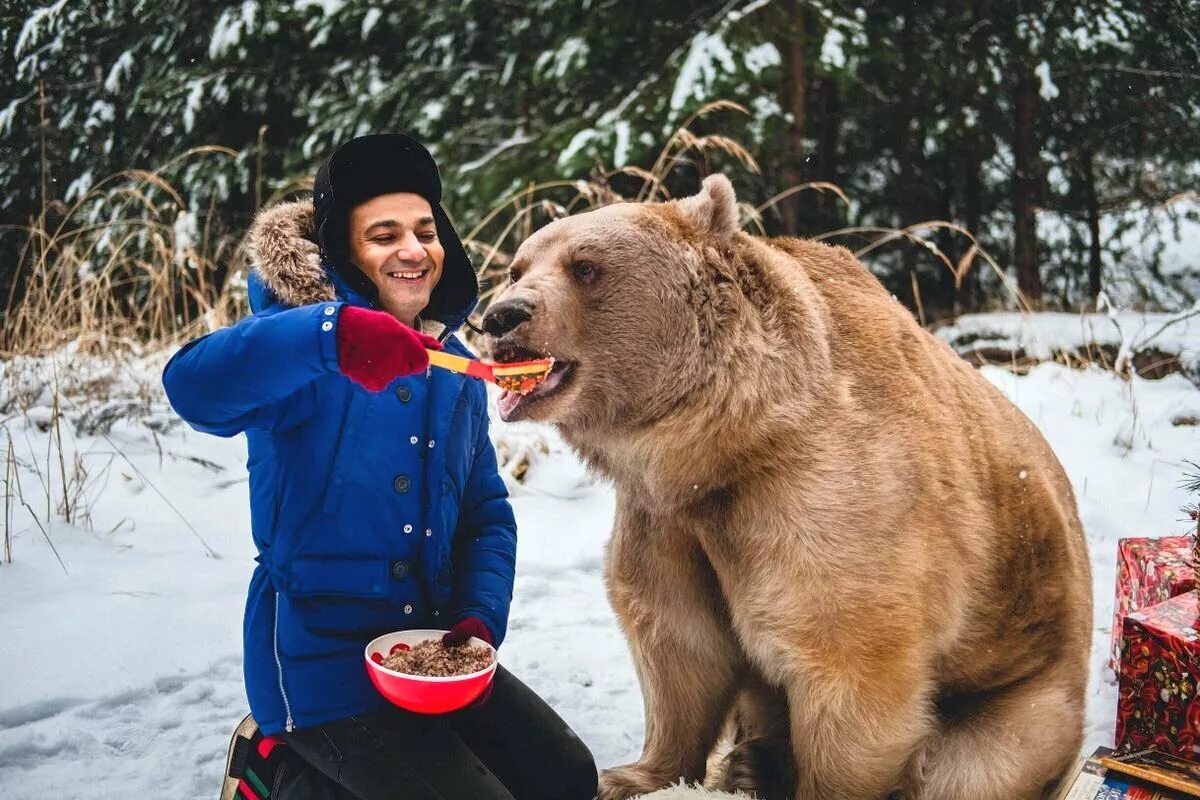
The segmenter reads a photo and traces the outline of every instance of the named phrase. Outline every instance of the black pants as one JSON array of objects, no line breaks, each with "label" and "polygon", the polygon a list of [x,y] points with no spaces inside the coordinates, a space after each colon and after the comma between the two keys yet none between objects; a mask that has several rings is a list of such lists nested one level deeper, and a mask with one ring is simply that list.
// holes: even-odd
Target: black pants
[{"label": "black pants", "polygon": [[592,800],[597,790],[597,773],[592,755],[570,728],[542,699],[502,667],[497,668],[491,697],[482,705],[441,716],[417,715],[393,708],[279,735],[294,755],[284,765],[270,800]]}]

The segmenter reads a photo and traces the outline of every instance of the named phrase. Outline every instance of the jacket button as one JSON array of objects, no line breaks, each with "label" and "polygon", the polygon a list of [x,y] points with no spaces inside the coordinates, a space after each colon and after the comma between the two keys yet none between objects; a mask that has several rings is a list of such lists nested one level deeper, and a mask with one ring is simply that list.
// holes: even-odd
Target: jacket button
[{"label": "jacket button", "polygon": [[405,615],[410,615],[413,610],[412,604],[406,604],[403,609]]},{"label": "jacket button", "polygon": [[398,580],[406,577],[409,571],[409,566],[405,561],[397,560],[391,566],[391,573],[393,577]]},{"label": "jacket button", "polygon": [[403,531],[407,534],[412,532],[414,527],[410,524],[405,524],[403,527]]},{"label": "jacket button", "polygon": [[427,528],[426,530],[425,528],[425,536],[427,537],[431,537],[432,535],[432,530]]},{"label": "jacket button", "polygon": [[407,403],[411,398],[411,390],[404,386],[397,387],[396,394],[397,398],[402,402]]},{"label": "jacket button", "polygon": [[335,307],[331,306],[327,306],[324,310],[324,314],[327,316],[332,316],[335,312]]},{"label": "jacket button", "polygon": [[407,492],[410,487],[410,481],[408,477],[403,475],[395,477],[394,486],[395,491],[402,493]]}]

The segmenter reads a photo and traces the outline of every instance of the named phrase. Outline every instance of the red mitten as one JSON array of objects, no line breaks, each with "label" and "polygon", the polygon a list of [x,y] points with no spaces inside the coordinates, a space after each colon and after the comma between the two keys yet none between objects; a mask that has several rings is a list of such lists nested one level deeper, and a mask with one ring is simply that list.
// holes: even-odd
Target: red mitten
[{"label": "red mitten", "polygon": [[454,625],[444,636],[442,641],[445,646],[456,646],[466,643],[470,637],[474,636],[486,642],[490,645],[494,645],[491,633],[483,622],[475,617],[467,617]]},{"label": "red mitten", "polygon": [[373,392],[381,391],[396,377],[419,373],[430,364],[425,348],[442,349],[442,345],[435,339],[408,327],[388,313],[354,306],[343,306],[339,316],[337,326],[338,369],[345,376]]},{"label": "red mitten", "polygon": [[[490,645],[494,644],[490,631],[482,621],[475,617],[468,617],[454,625],[443,637],[442,643],[447,646],[457,646],[465,643],[473,636],[486,642]],[[466,707],[469,709],[477,707],[485,703],[491,697],[494,681],[490,681],[479,697]]]}]

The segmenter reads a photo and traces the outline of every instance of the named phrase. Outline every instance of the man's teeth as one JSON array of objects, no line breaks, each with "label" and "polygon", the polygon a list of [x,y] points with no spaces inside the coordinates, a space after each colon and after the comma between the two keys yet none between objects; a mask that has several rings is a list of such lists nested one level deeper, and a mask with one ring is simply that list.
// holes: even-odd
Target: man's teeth
[{"label": "man's teeth", "polygon": [[415,272],[398,272],[388,273],[389,277],[412,280],[418,279],[422,277],[424,273],[423,271],[417,271]]}]

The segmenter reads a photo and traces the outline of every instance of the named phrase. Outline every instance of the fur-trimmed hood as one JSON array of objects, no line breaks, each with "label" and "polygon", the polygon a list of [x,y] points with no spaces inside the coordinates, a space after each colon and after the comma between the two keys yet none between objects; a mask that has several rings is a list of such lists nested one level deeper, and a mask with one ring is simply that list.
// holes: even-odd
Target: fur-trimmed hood
[{"label": "fur-trimmed hood", "polygon": [[[250,279],[250,304],[255,310],[278,303],[294,307],[337,299],[368,306],[373,302],[352,290],[323,257],[321,249],[315,240],[315,214],[312,199],[277,203],[264,209],[258,214],[247,235],[246,246],[254,266]],[[424,323],[437,320],[439,329],[459,327],[473,309],[479,297],[473,271],[468,276],[457,275],[447,268],[440,281],[458,281],[464,284],[451,294],[457,301],[458,308],[442,308],[430,316],[423,315]]]}]

